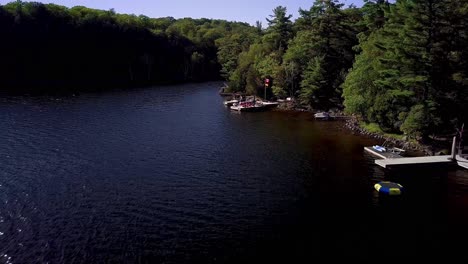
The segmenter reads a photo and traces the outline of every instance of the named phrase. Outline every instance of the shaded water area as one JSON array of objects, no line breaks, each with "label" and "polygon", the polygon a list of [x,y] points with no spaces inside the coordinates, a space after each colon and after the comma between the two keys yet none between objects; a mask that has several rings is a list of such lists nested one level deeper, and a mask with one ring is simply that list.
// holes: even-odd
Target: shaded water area
[{"label": "shaded water area", "polygon": [[[375,166],[371,157],[362,150],[364,146],[380,143],[351,133],[339,121],[325,122],[314,121],[310,114],[274,112],[236,114],[226,110],[218,93],[219,84],[207,83],[81,95],[67,98],[38,97],[34,98],[12,97],[0,99],[0,263],[171,263],[312,262],[323,258],[328,262],[335,260],[353,260],[398,259],[406,257],[468,261],[465,253],[468,242],[468,171],[438,168],[390,172]],[[402,197],[385,197],[376,193],[372,185],[384,179],[397,181],[407,188]]]}]

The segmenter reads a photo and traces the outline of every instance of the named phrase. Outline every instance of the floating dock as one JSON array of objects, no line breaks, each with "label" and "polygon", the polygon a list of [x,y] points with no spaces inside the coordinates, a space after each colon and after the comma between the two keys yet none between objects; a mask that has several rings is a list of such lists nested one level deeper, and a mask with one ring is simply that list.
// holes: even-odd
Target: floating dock
[{"label": "floating dock", "polygon": [[457,164],[462,167],[468,169],[468,155],[463,155],[459,148],[460,155],[455,154],[457,153],[457,137],[453,138],[451,155],[428,156],[420,157],[403,157],[397,153],[390,151],[384,151],[380,152],[371,147],[365,147],[364,149],[368,152],[375,156],[376,156],[382,159],[375,160],[375,164],[376,164],[384,168],[388,168],[408,166],[412,166],[435,165],[446,165]]},{"label": "floating dock", "polygon": [[451,155],[432,156],[416,157],[404,157],[395,152],[387,151],[382,152],[378,151],[371,147],[365,147],[364,150],[381,159],[374,160],[376,164],[384,168],[390,168],[407,166],[426,165],[430,165],[451,164],[456,162]]},{"label": "floating dock", "polygon": [[375,160],[375,164],[376,164],[384,168],[388,168],[401,166],[418,165],[424,165],[447,164],[455,163],[451,155],[443,155],[439,156],[431,156],[419,157],[397,158],[386,158],[378,160]]}]

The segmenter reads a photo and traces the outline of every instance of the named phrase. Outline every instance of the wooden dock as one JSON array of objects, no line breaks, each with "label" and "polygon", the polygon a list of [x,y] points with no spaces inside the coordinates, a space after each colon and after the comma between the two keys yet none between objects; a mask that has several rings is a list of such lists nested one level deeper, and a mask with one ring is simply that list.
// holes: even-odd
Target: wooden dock
[{"label": "wooden dock", "polygon": [[419,165],[428,165],[445,164],[449,164],[455,162],[450,158],[453,156],[449,155],[443,155],[439,156],[431,156],[419,157],[397,158],[387,158],[385,159],[375,160],[375,163],[380,166],[384,168],[396,167],[400,166]]},{"label": "wooden dock", "polygon": [[435,156],[415,157],[404,157],[396,153],[392,152],[380,152],[376,150],[371,147],[365,147],[364,150],[381,159],[374,160],[376,164],[384,168],[390,168],[404,166],[428,165],[445,164],[450,164],[455,162],[450,155]]},{"label": "wooden dock", "polygon": [[[457,145],[457,138],[454,136],[452,144],[452,150],[451,155],[428,156],[420,157],[403,157],[393,152],[386,151],[380,152],[371,147],[365,147],[364,149],[368,152],[382,159],[375,160],[375,164],[376,164],[384,168],[405,167],[410,166],[446,165],[457,164],[468,169],[468,165],[464,163],[467,159],[461,155],[456,155]],[[459,162],[463,160],[463,163]]]}]

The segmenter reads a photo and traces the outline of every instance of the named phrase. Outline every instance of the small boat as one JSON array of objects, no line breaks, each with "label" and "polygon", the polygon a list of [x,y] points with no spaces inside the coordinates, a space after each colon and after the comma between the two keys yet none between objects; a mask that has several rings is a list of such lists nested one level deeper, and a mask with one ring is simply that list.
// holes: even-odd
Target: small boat
[{"label": "small boat", "polygon": [[320,120],[329,120],[331,117],[329,113],[327,112],[321,112],[314,114],[315,119]]},{"label": "small boat", "polygon": [[233,99],[235,100],[229,100],[224,102],[224,105],[229,107],[235,104],[239,103],[239,100]]},{"label": "small boat", "polygon": [[372,146],[373,149],[379,152],[386,152],[387,150],[385,147],[377,145]]},{"label": "small boat", "polygon": [[393,153],[399,155],[403,156],[404,155],[406,151],[403,149],[395,147],[386,147],[378,145],[375,145],[371,147],[373,148],[373,149],[379,152]]},{"label": "small boat", "polygon": [[405,150],[400,148],[394,147],[390,148],[389,147],[389,151],[391,151],[392,152],[403,156],[406,152]]},{"label": "small boat", "polygon": [[278,102],[262,101],[261,104],[266,108],[273,108],[278,106],[279,104]]},{"label": "small boat", "polygon": [[236,104],[235,104],[230,107],[231,110],[241,112],[256,112],[266,110],[267,108],[260,103],[256,102],[240,102]]}]

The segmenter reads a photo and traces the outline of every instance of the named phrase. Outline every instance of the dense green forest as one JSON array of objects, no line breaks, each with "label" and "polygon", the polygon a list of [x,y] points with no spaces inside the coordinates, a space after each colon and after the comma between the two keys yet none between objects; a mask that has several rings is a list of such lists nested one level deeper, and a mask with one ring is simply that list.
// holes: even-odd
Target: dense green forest
[{"label": "dense green forest", "polygon": [[271,91],[276,97],[295,96],[301,104],[318,109],[343,108],[347,113],[359,115],[365,122],[377,124],[382,131],[423,139],[432,135],[450,132],[467,120],[468,102],[468,0],[399,0],[392,2],[381,0],[367,0],[362,8],[347,7],[335,0],[316,0],[310,9],[299,10],[300,16],[294,23],[284,7],[276,7],[268,21],[268,27],[248,49],[243,49],[237,61],[233,61],[220,54],[219,59],[227,75],[232,90],[246,90],[252,94],[263,88],[263,79],[272,77],[273,83]]},{"label": "dense green forest", "polygon": [[85,90],[93,91],[110,87],[131,87],[154,84],[225,79],[232,91],[242,91],[263,96],[264,78],[273,80],[268,90],[268,98],[294,97],[302,106],[325,110],[337,107],[362,118],[364,122],[377,124],[384,132],[397,133],[419,138],[449,132],[467,121],[468,101],[468,0],[365,0],[364,7],[346,6],[336,0],[315,0],[308,9],[300,9],[298,18],[294,21],[286,8],[281,6],[274,8],[265,28],[258,21],[256,27],[245,23],[211,19],[197,19],[151,18],[92,9],[80,6],[69,8],[52,4],[16,1],[0,7],[0,47],[2,51],[0,59],[0,92],[18,94],[67,93]]},{"label": "dense green forest", "polygon": [[2,93],[19,94],[68,93],[86,90],[91,91],[113,87],[132,87],[145,85],[194,81],[219,80],[221,67],[217,60],[218,44],[224,39],[242,35],[244,45],[249,46],[249,36],[259,34],[257,29],[245,23],[229,22],[221,20],[203,19],[175,19],[171,17],[153,19],[143,16],[117,14],[113,11],[96,10],[80,6],[69,8],[52,4],[16,1],[0,7],[0,76],[0,89]]}]

